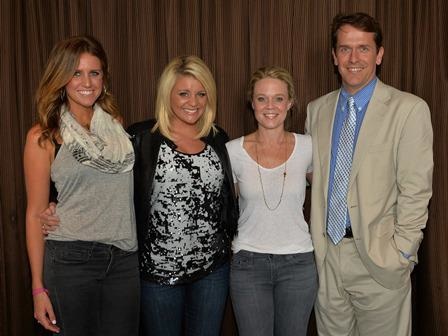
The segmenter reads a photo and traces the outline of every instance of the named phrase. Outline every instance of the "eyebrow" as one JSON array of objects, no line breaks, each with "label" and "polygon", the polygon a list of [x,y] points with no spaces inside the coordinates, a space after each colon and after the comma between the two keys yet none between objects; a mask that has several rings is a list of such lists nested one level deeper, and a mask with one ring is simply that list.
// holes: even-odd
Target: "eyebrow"
[{"label": "eyebrow", "polygon": [[[337,48],[343,47],[350,48],[354,48],[350,45],[346,44],[341,44],[336,46],[338,47]],[[370,47],[373,45],[367,44],[363,43],[365,44],[361,44],[354,46],[357,47]]]},{"label": "eyebrow", "polygon": [[[288,96],[287,94],[283,93],[275,93],[270,96]],[[269,94],[261,93],[254,93],[255,96],[266,96]]]},{"label": "eyebrow", "polygon": [[[88,70],[89,71],[103,71],[102,68],[96,68]],[[75,71],[84,71],[84,69],[78,68],[76,68]]]}]

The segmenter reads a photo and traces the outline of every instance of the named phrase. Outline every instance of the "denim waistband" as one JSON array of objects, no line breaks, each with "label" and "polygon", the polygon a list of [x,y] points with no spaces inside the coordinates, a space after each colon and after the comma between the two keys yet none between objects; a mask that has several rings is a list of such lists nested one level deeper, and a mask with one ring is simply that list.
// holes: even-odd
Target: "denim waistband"
[{"label": "denim waistband", "polygon": [[238,254],[254,258],[277,258],[281,259],[282,258],[291,256],[298,255],[305,257],[308,256],[313,257],[314,255],[314,251],[305,252],[301,252],[288,254],[276,254],[264,253],[254,252],[245,250],[241,250],[236,253]]},{"label": "denim waistband", "polygon": [[74,241],[64,241],[52,240],[48,239],[50,240],[46,240],[45,244],[47,244],[49,248],[62,249],[75,249],[93,252],[98,253],[104,252],[118,254],[130,254],[138,252],[136,251],[129,251],[123,250],[111,244],[107,244],[99,242],[93,241],[92,242],[88,241],[82,241],[78,240]]}]

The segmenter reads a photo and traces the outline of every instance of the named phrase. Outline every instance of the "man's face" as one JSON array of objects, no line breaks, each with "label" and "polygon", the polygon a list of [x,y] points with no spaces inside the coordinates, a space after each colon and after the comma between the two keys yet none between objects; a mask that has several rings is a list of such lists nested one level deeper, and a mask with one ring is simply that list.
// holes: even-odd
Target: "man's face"
[{"label": "man's face", "polygon": [[369,83],[376,75],[376,66],[381,64],[384,51],[383,47],[377,50],[374,38],[374,33],[362,31],[348,24],[343,26],[338,30],[337,37],[337,43],[336,48],[332,52],[335,66],[337,66],[342,79],[342,83],[347,92],[353,95]]}]

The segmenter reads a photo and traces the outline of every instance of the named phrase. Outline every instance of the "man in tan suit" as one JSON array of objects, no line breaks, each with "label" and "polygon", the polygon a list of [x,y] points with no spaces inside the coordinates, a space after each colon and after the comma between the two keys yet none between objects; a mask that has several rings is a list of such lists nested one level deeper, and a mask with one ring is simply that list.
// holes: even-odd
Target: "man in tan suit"
[{"label": "man in tan suit", "polygon": [[375,19],[364,13],[335,16],[332,26],[332,56],[342,81],[341,89],[330,93],[312,102],[308,106],[306,128],[313,139],[313,167],[311,229],[319,275],[319,291],[315,309],[319,335],[337,336],[342,335],[375,335],[388,336],[411,335],[411,289],[410,274],[417,260],[417,252],[423,236],[422,231],[426,224],[428,213],[427,208],[431,193],[433,163],[432,150],[432,131],[429,108],[422,99],[386,85],[376,77],[377,67],[381,64],[384,52],[381,29]]}]

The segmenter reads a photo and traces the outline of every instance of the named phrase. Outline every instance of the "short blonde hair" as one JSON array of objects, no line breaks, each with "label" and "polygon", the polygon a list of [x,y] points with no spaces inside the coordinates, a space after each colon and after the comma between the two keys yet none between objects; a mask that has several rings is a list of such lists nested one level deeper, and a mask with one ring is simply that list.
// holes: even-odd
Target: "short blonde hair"
[{"label": "short blonde hair", "polygon": [[266,78],[270,78],[277,79],[282,81],[287,84],[288,97],[294,104],[296,100],[295,88],[294,83],[292,76],[289,71],[281,67],[277,66],[266,66],[258,69],[253,73],[250,79],[247,90],[247,99],[250,104],[253,99],[254,88],[256,83],[261,80]]},{"label": "short blonde hair", "polygon": [[215,81],[211,72],[205,63],[197,56],[189,55],[191,56],[180,56],[173,59],[170,62],[165,68],[159,80],[157,92],[155,112],[156,123],[152,131],[158,130],[168,139],[173,140],[170,128],[171,124],[171,120],[173,113],[171,106],[171,93],[179,76],[191,76],[198,80],[203,86],[207,95],[207,105],[203,114],[197,124],[198,131],[197,138],[207,136],[211,131],[215,131],[214,123],[216,115],[217,104],[216,89]]}]

